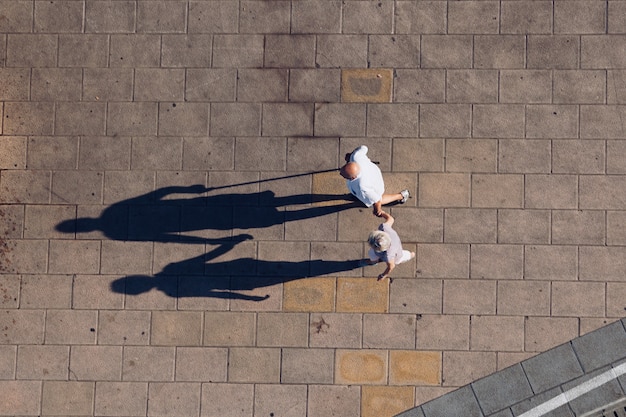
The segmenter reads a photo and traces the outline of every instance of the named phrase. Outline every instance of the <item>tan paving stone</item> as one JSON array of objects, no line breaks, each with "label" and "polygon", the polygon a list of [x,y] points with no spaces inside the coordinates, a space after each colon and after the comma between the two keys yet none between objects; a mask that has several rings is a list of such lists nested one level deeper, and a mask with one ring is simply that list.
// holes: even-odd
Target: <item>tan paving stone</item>
[{"label": "tan paving stone", "polygon": [[505,103],[551,103],[552,99],[552,72],[548,70],[524,70],[513,69],[511,70],[502,70],[500,73],[500,102]]},{"label": "tan paving stone", "polygon": [[0,254],[0,272],[5,273],[25,273],[36,274],[45,273],[47,268],[48,248],[48,242],[44,240],[19,240],[7,239],[2,242],[3,250]]},{"label": "tan paving stone", "polygon": [[578,208],[579,185],[577,176],[571,175],[527,175],[525,183],[525,207],[529,208],[550,209],[574,209]]},{"label": "tan paving stone", "polygon": [[445,168],[446,172],[496,172],[497,166],[497,141],[489,139],[455,139],[446,141],[445,146],[446,157],[445,162]]},{"label": "tan paving stone", "polygon": [[523,105],[513,104],[482,104],[473,106],[472,137],[477,138],[520,138],[525,136],[525,109]]},{"label": "tan paving stone", "polygon": [[393,87],[393,72],[391,69],[379,68],[369,68],[367,69],[342,69],[341,74],[341,101],[351,103],[380,103],[391,102]]},{"label": "tan paving stone", "polygon": [[119,381],[122,377],[122,346],[71,346],[70,363],[69,369],[71,378],[76,380],[103,381]]},{"label": "tan paving stone", "polygon": [[183,347],[178,346],[176,352],[175,381],[196,381],[201,382],[205,381],[218,382],[224,382],[227,380],[228,352],[227,348],[215,348]]},{"label": "tan paving stone", "polygon": [[385,137],[389,136],[398,137],[417,137],[419,128],[417,113],[419,112],[417,104],[399,103],[394,104],[380,103],[372,103],[367,106],[367,137]]},{"label": "tan paving stone", "polygon": [[394,279],[393,285],[390,286],[389,312],[395,313],[434,314],[442,312],[442,280],[426,279],[401,278],[399,279]]},{"label": "tan paving stone", "polygon": [[198,346],[202,344],[202,312],[185,312],[179,311],[175,312],[169,311],[156,311],[152,313],[151,345],[170,346]]},{"label": "tan paving stone", "polygon": [[498,314],[507,315],[540,316],[550,316],[551,312],[551,290],[549,282],[519,280],[521,281],[499,281],[497,289],[497,308]]},{"label": "tan paving stone", "polygon": [[27,142],[27,138],[20,136],[4,136],[1,144],[0,145],[0,168],[4,170],[9,169],[25,169],[26,165],[27,151],[26,153]]},{"label": "tan paving stone", "polygon": [[99,272],[100,266],[100,241],[80,241],[58,240],[50,240],[49,261],[49,267],[48,269],[50,273],[62,274],[71,273],[95,274]]},{"label": "tan paving stone", "polygon": [[390,385],[441,385],[442,363],[442,356],[441,352],[427,351],[415,351],[391,350],[389,360],[389,381]]},{"label": "tan paving stone", "polygon": [[95,395],[95,406],[94,410],[97,415],[115,415],[142,416],[146,415],[148,398],[148,383],[124,382],[100,382],[96,382]]},{"label": "tan paving stone", "polygon": [[306,409],[307,387],[303,385],[271,384],[260,384],[255,387],[255,412],[258,415],[305,415]]},{"label": "tan paving stone", "polygon": [[421,350],[426,349],[457,350],[469,350],[470,322],[470,317],[467,315],[433,315],[425,314],[418,318],[416,328],[416,348]]},{"label": "tan paving stone", "polygon": [[228,382],[247,383],[278,383],[280,380],[280,360],[281,350],[277,348],[258,348],[236,347],[229,350]]},{"label": "tan paving stone", "polygon": [[307,345],[308,341],[308,333],[307,329],[308,323],[308,314],[302,313],[259,313],[257,319],[257,346],[270,347],[303,347]]},{"label": "tan paving stone", "polygon": [[[553,167],[553,173],[560,173],[599,174],[604,174],[605,166],[608,162],[605,154],[605,144],[600,141],[566,140],[560,140],[552,142]],[[610,153],[607,149],[606,154]]]},{"label": "tan paving stone", "polygon": [[252,417],[254,404],[254,384],[231,384],[209,383],[202,383],[202,389],[201,416],[206,417],[217,415],[228,417]]},{"label": "tan paving stone", "polygon": [[358,386],[350,385],[311,385],[309,389],[308,404],[307,412],[309,417],[356,417],[360,416],[361,391]]},{"label": "tan paving stone", "polygon": [[442,172],[444,169],[444,141],[440,139],[429,139],[397,138],[393,140],[393,152],[394,156],[393,163],[393,171],[419,171]]},{"label": "tan paving stone", "polygon": [[450,69],[471,68],[472,56],[472,37],[467,35],[449,35],[430,34],[422,36],[421,54],[422,52],[421,63],[421,68],[445,68]]},{"label": "tan paving stone", "polygon": [[604,176],[591,175],[587,176],[581,176],[580,181],[580,209],[613,209],[618,210],[624,207],[626,200],[626,194],[622,188],[626,180],[626,178],[616,175]]},{"label": "tan paving stone", "polygon": [[361,416],[365,417],[384,416],[393,416],[406,410],[414,406],[414,391],[412,387],[367,386],[362,388],[362,395]]},{"label": "tan paving stone", "polygon": [[334,351],[330,349],[286,348],[282,350],[281,371],[281,382],[288,384],[332,384],[334,376]]},{"label": "tan paving stone", "polygon": [[66,380],[68,377],[68,372],[70,360],[70,351],[68,346],[50,346],[24,345],[18,347],[17,354],[17,361],[15,371],[15,375],[16,379],[27,380]]},{"label": "tan paving stone", "polygon": [[416,319],[415,315],[403,314],[364,314],[363,319],[363,347],[369,349],[411,349],[415,348],[415,327]]},{"label": "tan paving stone", "polygon": [[583,335],[598,329],[616,321],[616,319],[598,318],[580,318],[580,335]]},{"label": "tan paving stone", "polygon": [[58,310],[49,310],[46,315],[45,340],[45,344],[69,344],[84,345],[95,344],[97,332],[97,320],[98,312],[94,310],[78,310],[60,309]]},{"label": "tan paving stone", "polygon": [[336,312],[345,312],[382,313],[388,311],[388,299],[389,289],[388,280],[380,282],[372,278],[337,278],[337,289]]},{"label": "tan paving stone", "polygon": [[283,307],[284,311],[304,311],[327,312],[333,311],[334,307],[336,286],[336,278],[307,278],[309,279],[292,281],[285,283],[283,289]]},{"label": "tan paving stone", "polygon": [[315,60],[316,67],[325,68],[367,68],[367,52],[368,36],[359,34],[322,34],[317,36],[317,44]]},{"label": "tan paving stone", "polygon": [[620,121],[624,116],[624,109],[620,106],[611,105],[607,106],[581,105],[580,110],[580,137],[583,139],[626,139],[625,131],[621,128]]},{"label": "tan paving stone", "polygon": [[5,309],[15,309],[19,307],[21,295],[20,296],[21,286],[21,279],[20,275],[4,274],[0,276],[0,308]]},{"label": "tan paving stone", "polygon": [[65,233],[55,230],[56,225],[67,219],[75,217],[76,210],[75,206],[67,205],[26,205],[23,216],[24,230],[24,238],[40,238],[61,239],[66,236]]},{"label": "tan paving stone", "polygon": [[580,41],[577,36],[559,35],[530,35],[528,39],[527,50],[527,68],[548,69],[574,69],[578,68]]},{"label": "tan paving stone", "polygon": [[623,156],[626,155],[626,141],[615,141],[611,140],[606,142],[606,170],[607,174],[622,174],[626,173],[626,166],[624,162]]},{"label": "tan paving stone", "polygon": [[552,283],[552,315],[564,317],[604,317],[606,306],[605,298],[606,294],[605,284],[598,282],[568,282],[561,281]]},{"label": "tan paving stone", "polygon": [[106,274],[123,274],[127,273],[142,274],[149,274],[151,271],[151,267],[153,247],[152,243],[148,242],[130,242],[102,241],[102,264],[99,272]]},{"label": "tan paving stone", "polygon": [[591,103],[601,104],[605,103],[606,97],[606,75],[604,71],[592,70],[556,70],[554,73],[554,99],[555,103],[574,104],[593,104]]},{"label": "tan paving stone", "polygon": [[444,242],[449,243],[496,243],[497,235],[497,210],[493,209],[469,209],[461,208],[459,209],[446,209],[444,213],[444,221],[445,225],[444,236]]},{"label": "tan paving stone", "polygon": [[79,416],[92,413],[94,402],[94,382],[54,381],[44,381],[41,397],[41,412],[45,415],[56,415]]},{"label": "tan paving stone", "polygon": [[497,370],[499,371],[506,368],[517,364],[536,355],[533,353],[529,353],[507,352],[498,352],[497,357]]},{"label": "tan paving stone", "polygon": [[337,350],[335,358],[335,384],[346,384],[350,385],[354,384],[363,385],[377,385],[386,384],[387,380],[388,362],[388,352],[384,350]]},{"label": "tan paving stone", "polygon": [[495,352],[467,351],[446,351],[443,353],[442,386],[459,387],[495,372],[496,368],[497,357]]},{"label": "tan paving stone", "polygon": [[256,330],[256,316],[254,313],[242,312],[206,312],[204,318],[204,339],[203,344],[206,346],[252,346],[255,344]]},{"label": "tan paving stone", "polygon": [[524,317],[518,316],[472,316],[470,327],[470,349],[481,351],[516,351],[520,352],[524,350]]},{"label": "tan paving stone", "polygon": [[578,107],[573,105],[529,105],[526,109],[527,128],[526,137],[531,138],[572,138],[577,136],[579,130],[578,125],[579,116],[578,111]]},{"label": "tan paving stone", "polygon": [[7,415],[38,415],[41,410],[42,386],[42,381],[21,381],[12,380],[8,381],[0,381],[0,391],[5,399],[0,405],[0,413]]},{"label": "tan paving stone", "polygon": [[107,345],[148,345],[150,340],[151,320],[151,312],[147,311],[113,311],[104,310],[99,312],[98,329],[98,344]]},{"label": "tan paving stone", "polygon": [[67,309],[71,307],[73,279],[71,275],[24,275],[21,282],[20,299],[20,306],[27,308],[52,308]]},{"label": "tan paving stone", "polygon": [[469,278],[469,245],[463,244],[418,244],[416,253],[417,263],[417,269],[416,273],[418,278]]},{"label": "tan paving stone", "polygon": [[4,380],[11,380],[16,379],[17,348],[17,346],[11,346],[5,345],[0,347],[0,377]]},{"label": "tan paving stone", "polygon": [[[440,69],[420,69],[398,68],[393,70],[395,75],[393,86],[393,96],[394,102],[405,103],[441,103],[445,102],[446,90],[446,76],[444,71]],[[450,99],[449,96],[448,102],[459,102]]]},{"label": "tan paving stone", "polygon": [[506,139],[504,140],[499,140],[499,145],[498,168],[500,173],[550,173],[551,167],[550,142],[545,140]]},{"label": "tan paving stone", "polygon": [[524,247],[520,245],[472,245],[470,252],[471,259],[470,272],[471,278],[488,279],[519,279],[523,278]]},{"label": "tan paving stone", "polygon": [[420,207],[468,207],[470,203],[470,191],[471,179],[469,175],[461,173],[421,173],[419,176],[419,192],[418,199]]},{"label": "tan paving stone", "polygon": [[443,313],[447,315],[450,314],[496,314],[496,293],[497,285],[496,281],[488,280],[473,280],[444,280],[443,287]]},{"label": "tan paving stone", "polygon": [[352,348],[357,349],[362,347],[362,314],[352,313],[313,313],[310,315],[309,334],[309,346],[313,348]]},{"label": "tan paving stone", "polygon": [[576,244],[583,245],[587,244],[594,245],[601,245],[605,243],[605,214],[603,211],[591,210],[556,210],[552,212],[552,242],[555,244]]},{"label": "tan paving stone", "polygon": [[421,104],[419,108],[419,131],[420,137],[433,138],[433,137],[454,138],[464,138],[470,136],[471,126],[471,106],[464,104]]},{"label": "tan paving stone", "polygon": [[176,351],[175,347],[130,346],[125,346],[123,351],[122,378],[123,381],[144,381],[148,382],[157,381],[174,381],[175,355]]},{"label": "tan paving stone", "polygon": [[607,299],[606,302],[606,313],[607,317],[622,317],[626,308],[624,301],[624,296],[626,293],[626,283],[618,283],[610,282],[607,283],[606,294]]},{"label": "tan paving stone", "polygon": [[487,174],[483,175],[478,174],[472,176],[472,207],[518,208],[523,208],[524,190],[524,179],[522,175],[502,175],[504,174],[491,175]]},{"label": "tan paving stone", "polygon": [[506,2],[501,4],[501,21],[500,26],[501,33],[524,34],[543,34],[552,33],[552,27],[553,5],[551,1],[521,1],[517,2]]},{"label": "tan paving stone", "polygon": [[578,336],[578,320],[573,317],[568,318],[564,317],[530,317],[525,320],[526,331],[525,331],[524,350],[528,352],[543,352]]},{"label": "tan paving stone", "polygon": [[201,384],[197,383],[164,383],[156,382],[149,384],[148,390],[148,406],[147,415],[152,416],[181,416],[199,415],[200,410]]},{"label": "tan paving stone", "polygon": [[28,140],[28,147],[27,164],[30,169],[43,169],[72,170],[76,168],[78,155],[78,147],[79,141],[77,137],[67,136],[56,137],[52,136],[49,137],[30,137]]},{"label": "tan paving stone", "polygon": [[15,203],[17,202],[26,204],[30,203],[35,204],[44,204],[49,202],[50,198],[50,189],[51,173],[47,171],[6,170],[3,170],[0,174],[0,178],[2,185],[0,199],[1,203]]},{"label": "tan paving stone", "polygon": [[578,276],[578,249],[574,246],[544,245],[532,245],[525,248],[524,272],[527,279],[550,280],[576,280]]}]

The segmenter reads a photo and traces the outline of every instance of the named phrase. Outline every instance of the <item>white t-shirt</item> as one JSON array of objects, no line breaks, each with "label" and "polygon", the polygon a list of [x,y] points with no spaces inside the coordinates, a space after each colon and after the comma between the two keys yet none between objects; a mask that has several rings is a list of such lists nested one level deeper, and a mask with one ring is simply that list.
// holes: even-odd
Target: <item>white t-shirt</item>
[{"label": "white t-shirt", "polygon": [[350,192],[366,205],[367,207],[371,207],[375,203],[381,200],[384,192],[384,183],[381,171],[367,156],[368,149],[366,145],[362,145],[353,152],[349,161],[356,162],[360,168],[360,174],[353,180],[347,180],[347,186]]}]

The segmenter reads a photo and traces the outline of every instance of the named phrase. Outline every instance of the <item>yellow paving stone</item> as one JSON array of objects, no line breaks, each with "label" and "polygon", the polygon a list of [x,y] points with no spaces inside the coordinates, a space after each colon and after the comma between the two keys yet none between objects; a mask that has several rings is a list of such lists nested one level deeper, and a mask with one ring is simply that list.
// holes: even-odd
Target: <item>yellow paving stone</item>
[{"label": "yellow paving stone", "polygon": [[315,194],[347,195],[349,192],[346,186],[346,181],[340,175],[338,171],[334,171],[328,172],[317,173],[312,175],[312,183],[313,205],[316,206],[321,206],[340,205],[345,204],[347,200],[338,199],[336,200],[323,201],[315,202]]},{"label": "yellow paving stone", "polygon": [[367,386],[362,388],[362,395],[361,400],[362,404],[361,413],[361,417],[392,417],[415,406],[414,397],[414,387]]},{"label": "yellow paving stone", "polygon": [[338,278],[337,285],[337,291],[336,312],[360,312],[365,313],[388,312],[389,288],[389,280],[379,281],[374,278]]},{"label": "yellow paving stone", "polygon": [[346,69],[342,70],[341,88],[342,102],[386,103],[391,101],[393,73],[393,69],[372,68],[370,69]]},{"label": "yellow paving stone", "polygon": [[336,282],[335,278],[310,278],[306,279],[291,281],[284,284],[283,291],[283,311],[302,311],[325,312],[330,312],[334,310],[334,306]]},{"label": "yellow paving stone", "polygon": [[335,375],[335,384],[348,384],[377,385],[385,384],[387,379],[387,350],[337,350],[336,354]]},{"label": "yellow paving stone", "polygon": [[441,382],[442,366],[442,356],[440,352],[428,351],[411,351],[395,350],[390,352],[389,363],[390,361],[389,383],[393,385],[439,385]]}]

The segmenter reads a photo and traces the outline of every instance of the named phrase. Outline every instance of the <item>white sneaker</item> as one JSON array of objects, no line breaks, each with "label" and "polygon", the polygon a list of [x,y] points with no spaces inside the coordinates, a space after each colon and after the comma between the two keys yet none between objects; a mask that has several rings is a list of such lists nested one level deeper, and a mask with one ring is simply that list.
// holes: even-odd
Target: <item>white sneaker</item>
[{"label": "white sneaker", "polygon": [[408,200],[408,199],[410,196],[409,191],[405,189],[406,190],[402,190],[400,193],[402,196],[403,197],[401,201],[399,202],[404,203]]}]

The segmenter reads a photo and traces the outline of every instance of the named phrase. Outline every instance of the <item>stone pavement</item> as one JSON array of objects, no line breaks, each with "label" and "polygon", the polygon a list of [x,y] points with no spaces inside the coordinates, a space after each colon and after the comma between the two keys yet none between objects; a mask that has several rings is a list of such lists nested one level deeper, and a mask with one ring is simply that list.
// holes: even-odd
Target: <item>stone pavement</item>
[{"label": "stone pavement", "polygon": [[[626,277],[626,0],[376,0],[0,0],[0,399],[0,416],[230,416],[387,417],[423,403],[625,317]],[[395,270],[393,283],[375,281],[380,267],[356,268],[354,262],[366,254],[365,237],[380,221],[346,199],[344,182],[335,171],[346,153],[364,143],[383,171],[388,191],[409,188],[414,196],[407,204],[390,208],[406,248],[417,251],[416,260]]]}]

